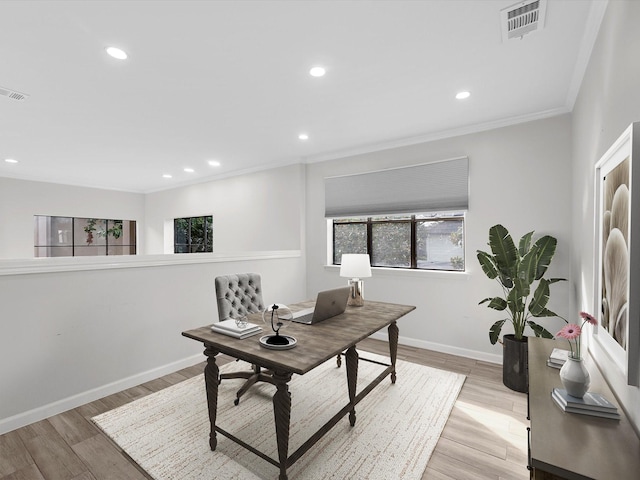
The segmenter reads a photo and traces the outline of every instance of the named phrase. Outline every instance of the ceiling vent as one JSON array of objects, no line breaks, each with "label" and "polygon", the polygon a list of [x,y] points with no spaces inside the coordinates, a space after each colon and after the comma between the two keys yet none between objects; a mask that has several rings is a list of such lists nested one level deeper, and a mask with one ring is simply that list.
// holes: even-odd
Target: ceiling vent
[{"label": "ceiling vent", "polygon": [[22,93],[9,89],[2,87],[0,87],[0,94],[1,96],[5,96],[11,99],[19,101],[23,101],[29,97],[29,95]]},{"label": "ceiling vent", "polygon": [[528,0],[513,5],[500,11],[501,17],[502,38],[503,42],[509,39],[516,38],[522,38],[525,34],[544,28],[544,23],[546,11],[546,0]]}]

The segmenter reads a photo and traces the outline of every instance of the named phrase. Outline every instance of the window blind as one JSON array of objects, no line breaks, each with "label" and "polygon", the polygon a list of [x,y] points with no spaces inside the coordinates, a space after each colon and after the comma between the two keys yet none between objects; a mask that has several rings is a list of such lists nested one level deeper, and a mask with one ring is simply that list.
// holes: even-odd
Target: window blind
[{"label": "window blind", "polygon": [[426,212],[458,211],[468,209],[468,157],[462,157],[449,160],[358,174],[325,178],[325,217],[344,217]]}]

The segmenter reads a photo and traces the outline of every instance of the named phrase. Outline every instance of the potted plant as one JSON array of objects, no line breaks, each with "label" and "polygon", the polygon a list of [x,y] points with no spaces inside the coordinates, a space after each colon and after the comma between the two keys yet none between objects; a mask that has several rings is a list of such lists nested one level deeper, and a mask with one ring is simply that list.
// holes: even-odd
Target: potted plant
[{"label": "potted plant", "polygon": [[507,387],[520,392],[526,392],[528,388],[526,367],[527,361],[527,338],[524,334],[527,325],[538,337],[553,338],[553,335],[540,325],[534,322],[532,318],[559,316],[547,308],[551,284],[566,280],[559,278],[543,278],[555,253],[557,239],[546,234],[532,244],[533,231],[526,234],[521,238],[517,248],[507,229],[499,224],[489,228],[489,245],[492,253],[477,250],[477,257],[484,272],[489,279],[496,280],[502,289],[502,295],[483,299],[479,304],[486,304],[489,308],[506,313],[507,317],[497,321],[490,327],[489,338],[493,345],[498,341],[504,324],[509,320],[515,333],[504,335],[502,343],[504,347],[503,362],[503,382]]}]

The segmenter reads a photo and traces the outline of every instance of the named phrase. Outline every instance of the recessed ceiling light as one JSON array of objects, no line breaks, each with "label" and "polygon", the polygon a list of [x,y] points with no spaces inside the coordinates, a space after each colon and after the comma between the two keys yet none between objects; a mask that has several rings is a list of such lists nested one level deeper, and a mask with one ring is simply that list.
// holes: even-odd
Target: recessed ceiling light
[{"label": "recessed ceiling light", "polygon": [[169,179],[173,177],[172,176],[171,174],[163,174],[162,177],[165,178]]},{"label": "recessed ceiling light", "polygon": [[214,167],[218,167],[222,164],[218,161],[214,160],[209,160],[208,163],[210,166]]},{"label": "recessed ceiling light", "polygon": [[4,162],[14,164],[18,163],[18,161],[14,159],[8,158],[4,160],[6,161]]},{"label": "recessed ceiling light", "polygon": [[302,133],[298,135],[298,138],[301,140],[308,140],[309,138],[308,134],[304,133]]},{"label": "recessed ceiling light", "polygon": [[108,47],[104,50],[112,57],[121,60],[127,59],[128,56],[126,52],[116,47]]},{"label": "recessed ceiling light", "polygon": [[456,94],[456,99],[465,99],[469,97],[470,96],[470,92],[466,91],[463,91]]},{"label": "recessed ceiling light", "polygon": [[309,74],[312,76],[316,77],[320,77],[324,76],[326,72],[325,68],[324,68],[320,66],[315,66],[310,69]]},{"label": "recessed ceiling light", "polygon": [[195,172],[194,171],[194,169],[192,168],[186,167],[188,168],[184,168],[184,172],[191,173]]}]

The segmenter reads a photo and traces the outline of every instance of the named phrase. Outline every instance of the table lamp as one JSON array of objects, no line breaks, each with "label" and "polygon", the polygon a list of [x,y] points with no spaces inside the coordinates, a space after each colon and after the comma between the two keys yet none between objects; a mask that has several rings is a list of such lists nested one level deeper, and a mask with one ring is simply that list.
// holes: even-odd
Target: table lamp
[{"label": "table lamp", "polygon": [[371,277],[371,270],[369,256],[368,254],[343,254],[341,260],[340,276],[350,278],[348,284],[350,288],[350,293],[347,305],[352,306],[364,306],[363,289],[363,282],[361,278]]}]

